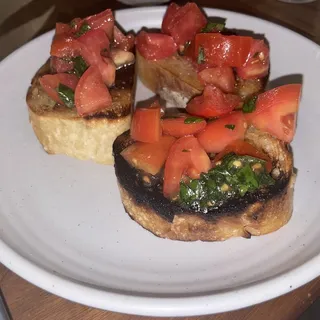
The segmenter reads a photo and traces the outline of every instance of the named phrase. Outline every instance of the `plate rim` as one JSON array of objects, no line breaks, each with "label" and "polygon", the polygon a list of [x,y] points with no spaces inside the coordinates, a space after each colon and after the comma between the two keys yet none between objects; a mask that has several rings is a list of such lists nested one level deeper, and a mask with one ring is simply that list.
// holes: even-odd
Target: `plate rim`
[{"label": "plate rim", "polygon": [[[171,297],[140,295],[131,294],[123,290],[122,293],[100,289],[88,284],[84,285],[80,282],[63,276],[39,266],[10,247],[4,240],[0,237],[0,262],[12,271],[24,279],[42,289],[71,301],[104,310],[146,316],[192,316],[218,313],[235,310],[267,301],[289,292],[320,276],[320,270],[313,267],[320,264],[320,253],[314,256],[309,260],[290,270],[269,278],[222,292],[212,293],[205,292],[197,295],[182,297]],[[319,49],[319,45],[310,39],[293,30],[276,23],[250,15],[229,10],[203,7],[205,11],[215,10],[219,16],[231,14],[266,22],[294,34]],[[49,36],[53,31],[53,29],[28,42],[3,59],[0,63],[0,69],[8,60],[13,58],[26,48]],[[167,6],[158,6],[154,7],[143,7],[114,10],[115,15],[119,13],[135,14],[150,11],[163,13]],[[274,292],[275,284],[278,290]]]}]

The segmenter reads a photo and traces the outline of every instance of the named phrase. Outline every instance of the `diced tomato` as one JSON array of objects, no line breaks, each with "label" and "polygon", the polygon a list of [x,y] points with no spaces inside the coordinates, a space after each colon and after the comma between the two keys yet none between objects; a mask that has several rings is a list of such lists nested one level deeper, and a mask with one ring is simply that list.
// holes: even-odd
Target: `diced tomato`
[{"label": "diced tomato", "polygon": [[68,33],[71,29],[69,24],[61,23],[58,22],[57,24],[56,22],[55,35],[63,34],[64,33]]},{"label": "diced tomato", "polygon": [[109,86],[113,85],[115,80],[115,67],[111,59],[101,56],[101,51],[108,51],[110,46],[110,42],[108,38],[103,30],[97,29],[99,30],[88,30],[85,34],[78,38],[78,40],[81,44],[81,55],[89,65],[94,65],[98,67],[103,79],[105,83]]},{"label": "diced tomato", "polygon": [[237,68],[237,73],[241,78],[246,79],[254,79],[261,78],[267,75],[269,71],[270,62],[269,59],[269,49],[263,40],[253,40],[252,46],[250,51],[249,56],[244,66]]},{"label": "diced tomato", "polygon": [[74,65],[72,60],[68,60],[60,58],[53,56],[52,55],[50,59],[50,63],[51,71],[54,73],[64,73],[72,70]]},{"label": "diced tomato", "polygon": [[204,85],[211,85],[215,86],[219,88],[223,91],[229,93],[230,93],[234,92],[235,88],[235,79],[232,68],[230,67],[213,67],[211,68],[205,69],[198,73],[198,78],[200,82]]},{"label": "diced tomato", "polygon": [[162,127],[163,133],[164,134],[170,135],[176,137],[182,137],[188,135],[192,135],[199,132],[205,128],[206,126],[206,122],[207,121],[203,120],[199,122],[189,123],[184,123],[187,118],[186,116],[182,116],[184,117],[162,119],[161,123]]},{"label": "diced tomato", "polygon": [[100,29],[104,31],[110,40],[113,39],[114,18],[112,11],[110,9],[106,9],[106,10],[97,14],[88,17],[83,20],[87,23],[88,23],[93,30]]},{"label": "diced tomato", "polygon": [[104,50],[109,51],[110,46],[110,42],[108,38],[103,30],[97,29],[99,30],[90,30],[78,38],[78,41],[83,45],[81,49],[82,56],[90,63],[90,59],[94,63],[99,55],[100,57],[102,51]]},{"label": "diced tomato", "polygon": [[144,31],[141,31],[136,38],[136,47],[139,52],[145,59],[150,60],[154,60],[163,59],[172,56],[177,51],[177,47],[172,37],[164,34],[156,33],[148,33]]},{"label": "diced tomato", "polygon": [[247,127],[245,119],[242,112],[237,111],[232,113],[207,124],[206,128],[197,135],[197,137],[202,147],[209,153],[216,153],[220,152],[228,145],[233,142],[237,140],[243,140],[245,133]]},{"label": "diced tomato", "polygon": [[97,64],[98,67],[104,81],[107,86],[110,87],[115,83],[116,72],[116,68],[114,63],[112,59],[110,58],[102,57],[102,63]]},{"label": "diced tomato", "polygon": [[178,46],[183,45],[188,41],[193,39],[196,33],[200,30],[207,24],[207,20],[205,16],[201,11],[198,6],[194,3],[188,3],[181,7],[173,3],[169,7],[163,19],[162,26],[162,32],[171,35]]},{"label": "diced tomato", "polygon": [[126,51],[130,51],[133,49],[135,42],[135,36],[132,34],[124,35],[120,29],[116,26],[114,26],[114,32],[113,30],[114,40],[114,47]]},{"label": "diced tomato", "polygon": [[244,65],[248,58],[251,48],[253,39],[251,37],[241,36],[225,36],[219,33],[198,33],[195,38],[194,53],[194,57],[195,61],[211,66],[219,66],[240,67]]},{"label": "diced tomato", "polygon": [[260,94],[256,102],[256,107],[255,111],[246,115],[246,118],[248,122],[260,130],[268,132],[284,142],[291,142],[295,134],[296,120],[296,115],[299,107],[302,85],[300,84],[290,84],[288,85],[284,85]]},{"label": "diced tomato", "polygon": [[61,104],[63,104],[63,103],[59,97],[57,90],[58,87],[60,83],[72,89],[74,91],[76,87],[78,82],[78,78],[74,75],[73,74],[59,73],[51,75],[49,74],[42,76],[39,80],[40,84],[47,94],[55,101]]},{"label": "diced tomato", "polygon": [[163,192],[165,197],[170,198],[174,198],[179,192],[180,186],[180,182],[184,174],[188,173],[193,176],[197,176],[197,173],[202,172],[207,173],[211,166],[210,160],[207,154],[200,145],[197,139],[193,136],[187,136],[179,139],[173,144],[171,148],[165,165],[164,178]]},{"label": "diced tomato", "polygon": [[136,142],[125,149],[120,153],[131,165],[137,169],[143,170],[148,173],[155,175],[159,172],[164,165],[169,153],[170,148],[176,139],[170,136],[161,136],[158,142],[152,143]]},{"label": "diced tomato", "polygon": [[205,87],[202,95],[194,97],[187,105],[186,109],[188,113],[194,115],[203,117],[208,118],[221,116],[229,113],[237,107],[241,101],[240,97],[236,95],[223,93],[219,88],[209,85]]},{"label": "diced tomato", "polygon": [[163,33],[170,34],[170,28],[168,28],[168,27],[173,25],[174,23],[175,18],[178,12],[181,7],[175,3],[173,1],[168,7],[165,14],[163,18],[161,30]]},{"label": "diced tomato", "polygon": [[102,110],[108,108],[112,105],[112,98],[110,94],[108,89],[104,83],[98,68],[95,66],[90,66],[81,77],[76,88],[75,93],[75,103],[77,110],[78,114],[82,116],[92,114]]},{"label": "diced tomato", "polygon": [[63,33],[64,34],[59,34],[55,36],[51,45],[51,49],[50,54],[51,56],[55,56],[61,58],[66,58],[75,57],[79,55],[81,50],[81,45],[78,40],[74,38],[70,35]]},{"label": "diced tomato", "polygon": [[149,108],[137,108],[134,113],[131,124],[131,129],[130,133],[132,138],[137,141],[151,143],[158,142],[161,136],[162,132],[160,120],[161,116],[160,105],[158,101],[154,101]]},{"label": "diced tomato", "polygon": [[266,168],[269,173],[272,169],[272,162],[269,156],[263,152],[258,150],[251,144],[243,140],[236,140],[231,143],[224,148],[220,153],[218,153],[214,159],[214,164],[216,163],[223,158],[226,154],[230,153],[234,153],[238,155],[244,155],[251,156],[256,158],[261,159],[266,161]]}]

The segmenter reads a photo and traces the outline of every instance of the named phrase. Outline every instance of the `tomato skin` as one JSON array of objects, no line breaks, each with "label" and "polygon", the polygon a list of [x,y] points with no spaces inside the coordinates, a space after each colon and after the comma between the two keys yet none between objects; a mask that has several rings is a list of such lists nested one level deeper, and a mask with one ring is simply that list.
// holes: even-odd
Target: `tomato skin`
[{"label": "tomato skin", "polygon": [[162,24],[162,32],[171,35],[178,46],[183,45],[188,41],[192,40],[197,32],[203,28],[207,24],[207,20],[205,16],[201,11],[198,6],[194,3],[188,3],[181,7],[174,5],[170,5],[164,17]]},{"label": "tomato skin", "polygon": [[132,51],[133,48],[135,44],[135,36],[132,34],[124,35],[120,29],[116,26],[114,26],[113,37],[114,35],[114,44],[113,42],[114,47],[125,51]]},{"label": "tomato skin", "polygon": [[225,94],[218,88],[213,86],[207,85],[203,91],[202,95],[194,97],[187,105],[186,109],[189,114],[207,118],[218,117],[230,113],[234,108],[238,106],[241,101],[240,97],[236,95],[230,94]]},{"label": "tomato skin", "polygon": [[75,57],[79,55],[81,50],[81,46],[78,40],[72,37],[72,36],[65,33],[63,33],[55,36],[51,45],[50,55],[55,56],[61,58],[68,58]]},{"label": "tomato skin", "polygon": [[113,39],[114,18],[113,14],[111,10],[112,9],[106,9],[106,10],[97,14],[88,17],[84,19],[85,22],[89,24],[92,30],[95,30],[99,29],[104,31],[108,37],[109,39]]},{"label": "tomato skin", "polygon": [[243,66],[247,59],[249,55],[251,48],[253,39],[251,37],[239,36],[225,36],[219,33],[198,33],[195,37],[195,44],[194,59],[197,61],[198,54],[200,49],[203,48],[204,54],[204,63],[210,66],[220,66],[239,67]]},{"label": "tomato skin", "polygon": [[173,198],[177,196],[179,192],[180,188],[180,182],[184,174],[188,173],[193,176],[197,176],[197,173],[202,172],[206,173],[210,169],[211,165],[210,159],[206,153],[200,145],[198,141],[193,135],[189,136],[183,137],[175,141],[170,150],[165,166],[164,177],[163,192],[165,197],[169,198]]},{"label": "tomato skin", "polygon": [[70,59],[69,61],[64,59],[59,58],[54,56],[51,56],[50,59],[50,67],[52,72],[55,73],[64,73],[72,70],[74,65],[72,61]]},{"label": "tomato skin", "polygon": [[231,67],[211,67],[213,68],[208,68],[203,70],[198,73],[198,78],[200,82],[204,85],[211,85],[215,86],[219,88],[223,91],[227,93],[231,93],[234,92],[235,88],[235,79],[233,71]]},{"label": "tomato skin", "polygon": [[49,96],[49,97],[60,104],[63,104],[62,100],[60,99],[58,94],[57,89],[60,83],[61,83],[65,85],[74,90],[75,90],[76,87],[78,82],[78,78],[75,75],[71,74],[62,73],[58,73],[56,74],[49,74],[42,76],[39,80],[40,84],[45,91]]},{"label": "tomato skin", "polygon": [[245,79],[256,79],[261,78],[267,75],[269,71],[270,64],[269,53],[269,49],[263,40],[253,40],[253,43],[249,55],[248,59],[242,67],[238,67],[236,71],[240,78]]},{"label": "tomato skin", "polygon": [[165,14],[163,19],[162,24],[161,30],[163,33],[170,34],[170,30],[169,26],[172,26],[174,23],[174,19],[176,15],[180,8],[180,6],[173,2],[168,6],[168,7]]},{"label": "tomato skin", "polygon": [[114,83],[115,79],[115,66],[111,60],[111,59],[101,56],[101,51],[108,51],[110,46],[110,42],[104,31],[100,29],[95,30],[88,30],[85,34],[78,38],[78,40],[81,44],[81,55],[89,65],[97,66],[100,72],[105,83],[110,86]]},{"label": "tomato skin", "polygon": [[81,77],[77,85],[75,92],[75,104],[78,114],[82,116],[88,115],[106,109],[112,105],[112,99],[108,89],[104,83],[98,68],[95,66],[90,66],[84,73]]},{"label": "tomato skin", "polygon": [[145,59],[149,60],[153,60],[164,59],[171,56],[177,52],[177,46],[174,41],[172,37],[164,34],[156,33],[148,33],[144,31],[141,31],[136,38],[136,47],[139,52]]},{"label": "tomato skin", "polygon": [[161,108],[157,100],[148,108],[137,108],[133,115],[131,126],[131,131],[130,131],[132,139],[142,142],[151,143],[158,142],[161,136],[162,132],[160,121],[161,115]]},{"label": "tomato skin", "polygon": [[[237,111],[230,114],[220,118],[212,122],[207,124],[206,128],[197,135],[199,142],[206,152],[211,153],[218,153],[222,151],[226,146],[233,142],[237,140],[243,140],[245,133],[247,127],[245,119],[242,112]],[[227,127],[225,127],[229,125],[234,125],[234,130]]]},{"label": "tomato skin", "polygon": [[156,176],[164,165],[169,153],[170,148],[176,139],[170,136],[161,136],[158,142],[152,143],[136,142],[125,149],[120,153],[125,159],[128,162],[137,169],[139,169]]},{"label": "tomato skin", "polygon": [[61,23],[57,22],[59,23],[56,23],[55,31],[55,35],[57,35],[70,32],[71,30],[70,26],[68,25],[70,24]]},{"label": "tomato skin", "polygon": [[269,173],[272,169],[272,162],[268,155],[261,151],[257,150],[254,146],[247,142],[243,140],[236,140],[231,143],[225,147],[222,151],[218,153],[214,159],[214,164],[215,164],[220,160],[227,154],[230,153],[234,153],[238,155],[242,155],[251,156],[256,158],[261,159],[266,161],[266,168]]},{"label": "tomato skin", "polygon": [[256,103],[256,107],[255,111],[246,115],[247,121],[255,127],[263,131],[268,132],[279,139],[288,143],[292,141],[295,133],[296,121],[296,115],[298,111],[302,87],[302,84],[291,84],[278,87],[263,93],[259,95]]},{"label": "tomato skin", "polygon": [[206,121],[204,120],[200,122],[193,123],[187,124],[183,121],[188,118],[184,116],[185,117],[161,119],[161,122],[163,133],[177,138],[182,137],[188,135],[192,135],[197,133],[204,129],[206,126]]}]

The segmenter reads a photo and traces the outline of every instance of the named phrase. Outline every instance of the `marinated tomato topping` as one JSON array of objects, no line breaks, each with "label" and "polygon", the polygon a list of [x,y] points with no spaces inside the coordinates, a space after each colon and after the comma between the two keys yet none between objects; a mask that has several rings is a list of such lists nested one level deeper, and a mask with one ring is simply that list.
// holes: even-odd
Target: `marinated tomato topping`
[{"label": "marinated tomato topping", "polygon": [[[260,94],[249,99],[244,102],[241,109],[214,113],[213,118],[203,114],[203,100],[192,99],[199,103],[193,103],[191,115],[188,106],[185,112],[174,113],[170,112],[162,112],[163,108],[157,100],[148,107],[136,109],[134,113],[131,128],[131,138],[136,141],[127,148],[122,151],[122,155],[132,167],[143,171],[147,174],[155,175],[163,181],[162,194],[167,198],[193,210],[207,211],[221,206],[228,199],[235,197],[242,197],[248,193],[261,192],[267,187],[273,185],[276,179],[271,175],[274,171],[272,159],[263,151],[258,149],[246,140],[246,132],[250,125],[268,133],[285,142],[293,138],[295,131],[295,125],[302,85],[294,84],[279,87]],[[219,106],[220,100],[210,100],[211,110],[221,110]]]},{"label": "marinated tomato topping", "polygon": [[[40,83],[45,92],[56,102],[69,108],[75,107],[80,116],[85,116],[99,112],[112,106],[112,99],[109,90],[115,82],[116,67],[120,68],[119,60],[119,55],[123,58],[123,52],[132,50],[135,42],[133,34],[125,36],[121,30],[114,25],[114,18],[110,8],[100,13],[82,19],[78,18],[73,19],[69,24],[59,23],[56,24],[56,31],[51,45],[50,58],[50,63],[52,75],[46,75],[40,78]],[[73,80],[71,86],[65,83],[66,81],[70,83],[71,76]],[[116,66],[114,60],[118,61]],[[72,85],[76,82],[76,86]],[[117,52],[114,51],[116,47]]]}]

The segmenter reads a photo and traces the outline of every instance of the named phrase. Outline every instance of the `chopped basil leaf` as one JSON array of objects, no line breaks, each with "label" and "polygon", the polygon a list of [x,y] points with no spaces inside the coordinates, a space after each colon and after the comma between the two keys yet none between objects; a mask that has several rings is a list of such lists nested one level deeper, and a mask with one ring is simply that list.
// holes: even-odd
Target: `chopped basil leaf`
[{"label": "chopped basil leaf", "polygon": [[227,124],[226,123],[225,128],[232,130],[236,129],[235,128],[235,125],[233,124]]},{"label": "chopped basil leaf", "polygon": [[88,66],[84,59],[83,60],[82,56],[78,56],[73,59],[74,67],[73,72],[79,79],[83,74],[86,70],[87,70]]},{"label": "chopped basil leaf", "polygon": [[182,152],[190,152],[190,150],[184,149],[183,148]]},{"label": "chopped basil leaf", "polygon": [[73,28],[76,26],[76,20],[74,19],[70,21],[69,25],[72,29]]},{"label": "chopped basil leaf", "polygon": [[74,91],[70,88],[61,83],[60,83],[57,89],[57,90],[59,97],[69,109],[74,107]]},{"label": "chopped basil leaf", "polygon": [[250,98],[245,101],[242,108],[243,113],[252,113],[256,108],[256,106],[257,96],[254,96]]},{"label": "chopped basil leaf", "polygon": [[75,33],[75,36],[78,37],[82,36],[84,34],[91,29],[90,25],[88,23],[84,22],[79,29],[79,31]]},{"label": "chopped basil leaf", "polygon": [[205,27],[201,30],[201,33],[219,32],[223,31],[223,30],[225,27],[225,23],[217,23],[211,22],[209,21]]},{"label": "chopped basil leaf", "polygon": [[205,61],[205,55],[204,48],[200,46],[199,49],[197,63],[199,64],[203,64]]},{"label": "chopped basil leaf", "polygon": [[191,124],[198,123],[202,121],[204,121],[204,119],[203,118],[195,117],[189,117],[185,119],[184,122],[186,124]]},{"label": "chopped basil leaf", "polygon": [[[193,179],[187,182],[181,182],[179,198],[181,205],[191,208],[197,211],[201,210],[206,212],[211,208],[215,209],[223,205],[229,199],[243,197],[245,194],[255,192],[260,188],[274,185],[275,181],[267,170],[265,161],[260,159],[248,156],[240,156],[233,153],[229,153],[222,158],[220,165],[210,169],[208,173],[202,173],[199,179]],[[261,169],[256,171],[252,168],[257,165],[261,165]]]}]

